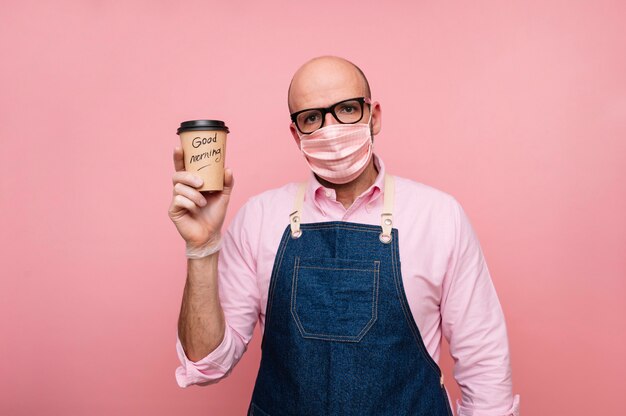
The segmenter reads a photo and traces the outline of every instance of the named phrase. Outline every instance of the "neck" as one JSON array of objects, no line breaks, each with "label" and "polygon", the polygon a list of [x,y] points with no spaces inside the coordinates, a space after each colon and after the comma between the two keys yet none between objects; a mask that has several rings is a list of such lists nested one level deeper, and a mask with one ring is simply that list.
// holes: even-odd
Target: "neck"
[{"label": "neck", "polygon": [[354,200],[373,184],[377,178],[378,172],[374,162],[374,157],[372,157],[366,169],[354,180],[345,184],[335,184],[324,180],[316,175],[317,180],[325,187],[334,189],[336,194],[336,200],[342,204],[347,209],[353,204]]}]

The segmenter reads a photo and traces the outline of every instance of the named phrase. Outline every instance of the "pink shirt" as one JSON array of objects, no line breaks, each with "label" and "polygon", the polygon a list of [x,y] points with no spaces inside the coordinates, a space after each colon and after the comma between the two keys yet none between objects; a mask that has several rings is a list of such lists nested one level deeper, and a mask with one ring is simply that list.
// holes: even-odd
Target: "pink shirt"
[{"label": "pink shirt", "polygon": [[[513,396],[507,334],[503,313],[477,238],[467,217],[458,201],[450,195],[427,185],[395,176],[396,190],[393,217],[394,227],[398,229],[402,277],[409,305],[426,347],[433,359],[438,362],[442,334],[448,340],[455,363],[454,375],[462,391],[462,400],[457,403],[457,415],[462,416],[494,416],[519,415],[519,395]],[[269,284],[275,256],[284,230],[288,225],[297,189],[297,183],[290,183],[278,189],[267,191],[250,199],[238,212],[224,236],[219,262],[219,294],[227,325],[223,341],[213,352],[197,362],[189,361],[178,338],[176,346],[181,365],[176,370],[176,382],[182,387],[200,383],[212,384],[227,376],[246,350],[258,319],[263,332]],[[345,221],[379,225],[382,212],[385,168],[381,158],[374,156],[379,173],[374,184],[355,200],[347,211],[335,198],[334,190],[323,187],[311,173],[303,207],[302,222]]]}]

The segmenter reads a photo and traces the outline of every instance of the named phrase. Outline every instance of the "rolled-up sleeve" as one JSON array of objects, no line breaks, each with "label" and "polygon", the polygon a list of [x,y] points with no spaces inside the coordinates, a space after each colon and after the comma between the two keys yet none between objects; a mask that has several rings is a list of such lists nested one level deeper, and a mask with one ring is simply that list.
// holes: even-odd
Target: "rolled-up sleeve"
[{"label": "rolled-up sleeve", "polygon": [[260,217],[257,204],[252,199],[239,210],[223,237],[223,243],[218,263],[218,292],[226,323],[224,337],[219,346],[205,357],[195,362],[188,359],[177,336],[176,350],[181,365],[175,371],[176,381],[181,388],[194,384],[203,385],[213,384],[228,376],[246,350],[259,316],[260,298],[256,277],[256,260],[253,241],[259,238]]},{"label": "rolled-up sleeve", "polygon": [[454,200],[454,216],[455,220],[454,247],[451,253],[443,286],[441,309],[443,333],[450,345],[450,352],[455,362],[454,376],[461,389],[462,399],[457,405],[457,415],[462,416],[519,416],[519,395],[513,396],[510,360],[506,325],[502,309],[478,240],[467,216],[458,201]]},{"label": "rolled-up sleeve", "polygon": [[228,375],[245,350],[245,343],[234,334],[231,328],[227,325],[224,337],[220,345],[216,349],[200,360],[195,362],[188,359],[185,353],[179,338],[177,336],[176,348],[177,354],[181,364],[176,370],[176,378],[177,384],[181,387],[187,387],[194,384],[205,385],[212,384],[217,382]]}]

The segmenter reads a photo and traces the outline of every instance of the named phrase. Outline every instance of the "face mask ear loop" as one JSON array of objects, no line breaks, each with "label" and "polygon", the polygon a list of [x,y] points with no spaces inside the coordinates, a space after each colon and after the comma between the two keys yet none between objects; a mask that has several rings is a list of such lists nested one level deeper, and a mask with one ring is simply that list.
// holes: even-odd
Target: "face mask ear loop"
[{"label": "face mask ear loop", "polygon": [[367,123],[369,128],[370,134],[370,139],[372,146],[374,142],[373,126],[369,123],[371,123],[373,111],[372,110],[372,105],[370,102],[370,113],[368,123]]}]

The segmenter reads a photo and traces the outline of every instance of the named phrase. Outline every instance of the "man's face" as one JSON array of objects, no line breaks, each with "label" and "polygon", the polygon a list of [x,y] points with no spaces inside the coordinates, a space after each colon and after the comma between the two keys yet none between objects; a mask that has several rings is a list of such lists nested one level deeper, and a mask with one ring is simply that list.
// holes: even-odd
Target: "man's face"
[{"label": "man's face", "polygon": [[[347,99],[366,96],[364,81],[356,69],[345,62],[331,59],[324,59],[308,63],[297,71],[292,81],[289,99],[290,112],[293,113],[304,109],[326,107]],[[378,103],[372,103],[372,131],[374,135],[380,131],[380,107]],[[324,121],[324,126],[340,123],[328,112]],[[300,140],[295,124],[291,123],[290,130],[299,148]],[[365,104],[362,123],[366,123],[370,116],[369,106]]]}]

